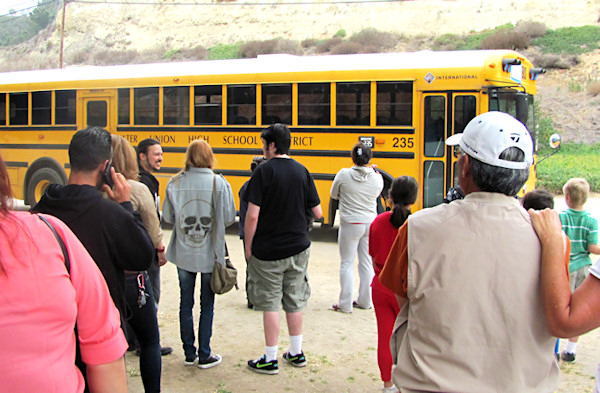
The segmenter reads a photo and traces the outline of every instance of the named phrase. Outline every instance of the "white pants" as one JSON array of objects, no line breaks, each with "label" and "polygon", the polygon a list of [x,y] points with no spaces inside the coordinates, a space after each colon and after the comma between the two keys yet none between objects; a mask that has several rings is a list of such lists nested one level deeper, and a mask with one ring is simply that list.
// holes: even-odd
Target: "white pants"
[{"label": "white pants", "polygon": [[360,279],[358,296],[356,301],[359,306],[363,308],[372,308],[371,289],[370,285],[374,275],[374,270],[369,252],[369,242],[368,242],[370,223],[350,224],[345,223],[340,225],[338,236],[338,244],[341,261],[340,272],[340,283],[341,289],[339,297],[338,305],[341,310],[347,312],[352,311],[353,307],[354,279],[354,261],[358,252],[358,270]]}]

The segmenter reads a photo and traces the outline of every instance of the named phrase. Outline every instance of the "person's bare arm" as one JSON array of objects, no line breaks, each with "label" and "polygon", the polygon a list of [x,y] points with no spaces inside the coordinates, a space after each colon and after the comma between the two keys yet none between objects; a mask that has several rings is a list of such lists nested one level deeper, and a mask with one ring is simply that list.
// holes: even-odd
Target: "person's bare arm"
[{"label": "person's bare arm", "polygon": [[588,244],[588,251],[593,254],[600,255],[600,245],[596,244]]},{"label": "person's bare arm", "polygon": [[91,393],[127,393],[127,380],[124,359],[123,357],[112,362],[98,365],[87,365],[87,380]]},{"label": "person's bare arm", "polygon": [[248,202],[248,206],[244,226],[244,232],[245,254],[247,260],[249,260],[252,254],[252,244],[254,236],[256,231],[259,214],[260,210],[260,206],[256,205],[252,202]]},{"label": "person's bare arm", "polygon": [[592,275],[588,276],[580,287],[572,295],[569,286],[569,278],[564,265],[564,252],[562,234],[562,228],[558,213],[552,210],[536,211],[530,209],[529,213],[542,246],[541,291],[544,310],[550,333],[556,337],[567,338],[577,336],[600,326],[600,280]]},{"label": "person's bare arm", "polygon": [[321,205],[319,204],[311,209],[313,215],[315,219],[317,219],[321,218],[323,214]]}]

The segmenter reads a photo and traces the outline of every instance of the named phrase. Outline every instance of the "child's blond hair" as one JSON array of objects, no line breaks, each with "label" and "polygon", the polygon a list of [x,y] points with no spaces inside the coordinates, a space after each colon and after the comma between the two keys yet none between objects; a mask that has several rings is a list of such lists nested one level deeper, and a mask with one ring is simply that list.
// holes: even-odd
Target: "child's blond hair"
[{"label": "child's blond hair", "polygon": [[563,187],[563,193],[569,196],[571,205],[576,206],[582,206],[586,203],[590,189],[589,184],[586,179],[582,178],[570,178],[567,182]]}]

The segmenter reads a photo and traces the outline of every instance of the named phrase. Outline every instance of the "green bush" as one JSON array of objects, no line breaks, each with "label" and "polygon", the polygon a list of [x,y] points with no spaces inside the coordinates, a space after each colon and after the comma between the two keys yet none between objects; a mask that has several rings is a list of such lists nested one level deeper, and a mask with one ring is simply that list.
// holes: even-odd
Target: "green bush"
[{"label": "green bush", "polygon": [[219,44],[215,46],[208,49],[207,53],[207,57],[209,60],[230,59],[240,58],[240,51],[241,43],[237,43],[235,44]]},{"label": "green bush", "polygon": [[[536,165],[537,181],[536,187],[545,189],[554,193],[561,193],[563,185],[571,178],[576,177],[582,177],[587,179],[593,192],[600,192],[600,173],[598,169],[600,166],[600,144],[591,145],[587,144],[564,143],[560,148],[559,152]],[[538,153],[538,162],[541,156]]]},{"label": "green bush", "polygon": [[580,54],[590,52],[598,48],[598,42],[600,39],[600,26],[589,26],[559,28],[555,30],[548,30],[544,36],[534,39],[533,44],[539,47],[544,53],[567,54]]},{"label": "green bush", "polygon": [[332,36],[334,37],[345,38],[347,34],[345,30],[344,29],[340,29]]}]

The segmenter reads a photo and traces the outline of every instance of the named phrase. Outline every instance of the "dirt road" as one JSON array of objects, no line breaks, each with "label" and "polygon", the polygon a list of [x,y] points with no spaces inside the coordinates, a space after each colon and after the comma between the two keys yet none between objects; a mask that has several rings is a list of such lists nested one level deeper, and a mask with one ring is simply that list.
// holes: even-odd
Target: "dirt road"
[{"label": "dirt road", "polygon": [[[163,358],[162,391],[167,393],[200,392],[358,392],[379,392],[381,386],[376,358],[376,325],[374,311],[357,309],[349,315],[327,310],[337,299],[339,289],[338,278],[339,261],[335,229],[316,229],[311,234],[313,242],[309,271],[312,294],[305,316],[304,348],[309,365],[302,369],[293,368],[280,362],[280,375],[272,376],[255,374],[246,368],[246,361],[263,353],[262,314],[246,308],[244,288],[216,297],[212,350],[224,356],[221,366],[206,370],[184,366],[179,334],[178,313],[179,290],[175,266],[170,263],[163,267],[161,303],[159,313],[162,343],[176,348],[172,355]],[[580,338],[576,363],[567,365],[561,362],[561,378],[558,393],[592,393],[596,365],[600,359],[600,332],[594,331]],[[228,232],[227,241],[234,263],[239,269],[244,267],[241,242],[236,235],[237,228],[235,224]],[[129,392],[143,393],[137,358],[128,352]],[[285,319],[282,313],[282,325],[280,343],[280,354],[287,349],[289,344]],[[600,198],[589,200],[587,207],[596,217],[600,217]],[[557,210],[563,209],[562,198],[556,198]],[[244,270],[240,269],[240,283],[244,282]]]}]

